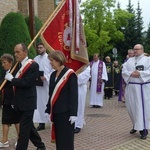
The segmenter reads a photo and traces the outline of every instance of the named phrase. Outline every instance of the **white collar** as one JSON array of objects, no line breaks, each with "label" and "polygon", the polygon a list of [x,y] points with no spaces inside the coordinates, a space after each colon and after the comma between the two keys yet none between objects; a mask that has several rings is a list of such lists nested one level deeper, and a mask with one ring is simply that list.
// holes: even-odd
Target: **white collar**
[{"label": "white collar", "polygon": [[10,71],[10,69],[5,72],[7,73],[11,72]]},{"label": "white collar", "polygon": [[141,55],[134,58],[137,60],[141,59],[144,55],[144,54]]},{"label": "white collar", "polygon": [[21,65],[23,66],[24,64],[28,59],[28,57],[27,57],[21,61]]}]

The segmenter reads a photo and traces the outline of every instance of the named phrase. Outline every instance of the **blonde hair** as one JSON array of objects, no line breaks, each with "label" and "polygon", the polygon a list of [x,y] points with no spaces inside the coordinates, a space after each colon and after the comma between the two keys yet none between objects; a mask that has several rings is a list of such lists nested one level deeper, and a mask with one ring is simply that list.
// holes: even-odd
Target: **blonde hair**
[{"label": "blonde hair", "polygon": [[60,63],[60,65],[64,65],[66,61],[66,59],[64,53],[58,50],[56,50],[51,52],[50,52],[48,56],[49,59],[51,59],[51,58]]}]

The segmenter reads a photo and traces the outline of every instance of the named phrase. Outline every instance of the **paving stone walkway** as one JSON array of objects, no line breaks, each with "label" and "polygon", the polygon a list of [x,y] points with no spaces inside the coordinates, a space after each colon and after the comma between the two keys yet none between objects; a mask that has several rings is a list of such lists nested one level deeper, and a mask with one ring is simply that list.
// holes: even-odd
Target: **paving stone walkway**
[{"label": "paving stone walkway", "polygon": [[[85,110],[85,118],[86,124],[79,134],[75,134],[75,150],[150,150],[150,135],[146,140],[142,140],[138,137],[140,136],[138,132],[133,135],[132,135],[128,132],[131,130],[132,126],[131,122],[125,107],[125,104],[117,101],[117,97],[115,95],[112,99],[108,100],[104,100],[104,104],[103,108],[91,108],[89,105],[89,95],[87,95],[87,98]],[[55,145],[55,144],[50,142],[50,124],[46,124],[46,129],[39,132],[46,146],[47,150],[56,150]],[[14,145],[16,141],[16,133],[13,125],[11,126],[9,136],[10,146],[9,148],[5,148],[5,150],[15,150]],[[29,145],[28,150],[33,150],[37,149],[31,144],[33,143],[29,143]],[[2,128],[0,123],[0,140],[2,136]],[[0,119],[1,117],[1,109],[0,111]],[[34,125],[37,126],[37,124]]]}]

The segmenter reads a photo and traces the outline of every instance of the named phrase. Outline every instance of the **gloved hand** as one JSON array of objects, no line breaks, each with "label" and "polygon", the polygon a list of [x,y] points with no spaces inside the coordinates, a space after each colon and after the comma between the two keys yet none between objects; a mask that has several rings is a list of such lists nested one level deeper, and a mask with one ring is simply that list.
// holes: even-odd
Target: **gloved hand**
[{"label": "gloved hand", "polygon": [[77,116],[70,116],[69,121],[71,121],[71,124],[75,123],[76,119],[77,121]]},{"label": "gloved hand", "polygon": [[45,112],[45,117],[47,122],[50,122],[50,114],[46,113]]},{"label": "gloved hand", "polygon": [[5,76],[5,79],[9,81],[12,81],[13,77],[14,78],[12,74],[11,73],[7,73]]},{"label": "gloved hand", "polygon": [[11,106],[14,110],[14,105],[12,105]]}]

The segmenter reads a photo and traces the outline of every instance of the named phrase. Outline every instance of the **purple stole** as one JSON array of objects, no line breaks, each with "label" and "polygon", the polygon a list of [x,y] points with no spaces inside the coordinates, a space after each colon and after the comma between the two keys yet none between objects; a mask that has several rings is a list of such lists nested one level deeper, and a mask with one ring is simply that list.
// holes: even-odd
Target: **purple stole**
[{"label": "purple stole", "polygon": [[[99,60],[98,69],[97,83],[97,91],[98,93],[101,92],[102,83],[104,82],[101,81],[102,79],[103,65],[103,61]],[[92,66],[94,62],[95,61],[91,61],[90,64],[91,69],[92,67]]]},{"label": "purple stole", "polygon": [[[122,101],[124,97],[125,88],[126,84],[121,74],[120,86],[119,91],[118,101]],[[124,60],[124,63],[128,61],[126,60],[130,59],[128,58]]]}]

